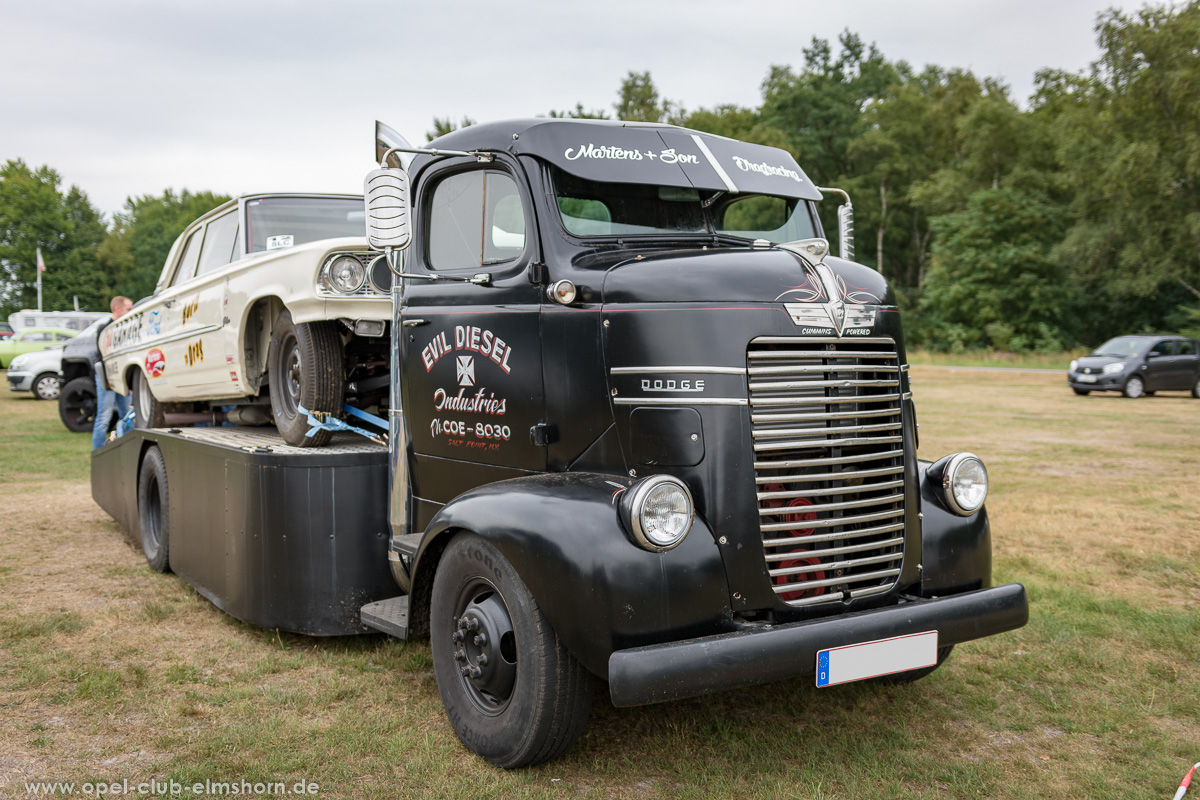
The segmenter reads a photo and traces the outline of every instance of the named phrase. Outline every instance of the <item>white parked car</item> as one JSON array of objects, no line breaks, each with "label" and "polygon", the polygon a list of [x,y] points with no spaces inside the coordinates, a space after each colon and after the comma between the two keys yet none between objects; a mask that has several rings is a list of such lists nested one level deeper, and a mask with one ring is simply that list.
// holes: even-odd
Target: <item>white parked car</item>
[{"label": "white parked car", "polygon": [[43,400],[52,400],[58,398],[61,388],[61,362],[63,351],[62,345],[43,350],[24,354],[15,357],[8,366],[7,379],[10,390],[16,392],[32,392],[36,398]]},{"label": "white parked car", "polygon": [[135,304],[133,310],[102,331],[100,344],[107,381],[118,394],[132,393],[138,427],[162,427],[165,413],[199,411],[218,406],[258,406],[260,419],[272,419],[287,443],[309,447],[326,443],[331,435],[323,431],[306,438],[309,426],[301,409],[339,414],[345,401],[364,409],[387,402],[392,275],[382,255],[367,248],[362,196],[347,195],[265,194],[240,197],[209,212],[186,229],[173,246],[153,295]]}]

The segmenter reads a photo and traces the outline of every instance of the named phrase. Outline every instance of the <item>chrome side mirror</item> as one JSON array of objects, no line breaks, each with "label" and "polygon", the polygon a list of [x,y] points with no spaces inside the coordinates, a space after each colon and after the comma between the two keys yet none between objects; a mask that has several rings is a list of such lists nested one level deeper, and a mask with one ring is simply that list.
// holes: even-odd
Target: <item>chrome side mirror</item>
[{"label": "chrome side mirror", "polygon": [[366,214],[366,236],[371,247],[380,250],[404,250],[411,242],[410,191],[408,174],[403,169],[389,168],[379,168],[368,173],[364,182],[364,198]]},{"label": "chrome side mirror", "polygon": [[838,206],[839,256],[847,260],[854,260],[854,222],[852,205],[848,193],[843,190],[832,188],[820,187],[818,191],[839,194],[844,198],[844,203]]}]

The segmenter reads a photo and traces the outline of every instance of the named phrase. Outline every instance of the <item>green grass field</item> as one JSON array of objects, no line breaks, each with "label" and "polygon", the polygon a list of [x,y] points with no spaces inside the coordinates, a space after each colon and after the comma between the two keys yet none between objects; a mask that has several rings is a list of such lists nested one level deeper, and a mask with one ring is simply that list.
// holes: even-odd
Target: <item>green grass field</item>
[{"label": "green grass field", "polygon": [[52,405],[4,391],[0,398],[0,690],[0,796],[27,797],[27,781],[249,781],[316,782],[323,798],[1168,798],[1187,767],[1200,758],[1200,400],[1176,392],[1132,401],[1112,396],[1075,397],[1059,375],[913,368],[923,458],[971,449],[988,463],[996,582],[1021,581],[1030,590],[1031,623],[1023,630],[960,646],[936,674],[907,688],[852,685],[818,691],[808,678],[647,708],[614,709],[598,688],[591,723],[577,746],[562,760],[519,772],[496,771],[460,746],[443,716],[426,642],[401,643],[376,636],[319,641],[250,627],[228,618],[175,576],[155,574],[89,496],[89,436],[65,432]]}]

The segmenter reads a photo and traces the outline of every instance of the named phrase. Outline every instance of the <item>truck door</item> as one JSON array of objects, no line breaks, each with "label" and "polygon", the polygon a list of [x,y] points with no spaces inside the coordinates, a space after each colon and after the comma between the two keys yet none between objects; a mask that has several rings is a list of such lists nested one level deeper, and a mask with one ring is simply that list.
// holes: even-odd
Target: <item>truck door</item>
[{"label": "truck door", "polygon": [[546,448],[533,445],[530,431],[544,416],[540,331],[541,290],[529,280],[527,269],[533,253],[534,226],[528,191],[519,173],[497,164],[441,164],[422,173],[414,193],[415,237],[406,254],[405,272],[463,278],[487,273],[490,284],[410,279],[405,281],[401,310],[402,400],[411,436],[413,490],[416,498],[441,504],[477,485],[546,468]]}]

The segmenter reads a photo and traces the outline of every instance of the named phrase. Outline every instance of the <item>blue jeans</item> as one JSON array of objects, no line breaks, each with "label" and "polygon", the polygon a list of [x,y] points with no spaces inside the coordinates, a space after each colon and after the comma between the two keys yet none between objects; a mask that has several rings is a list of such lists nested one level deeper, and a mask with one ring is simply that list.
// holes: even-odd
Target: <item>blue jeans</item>
[{"label": "blue jeans", "polygon": [[112,415],[116,414],[118,419],[122,418],[129,410],[131,399],[130,395],[119,395],[103,386],[100,374],[96,373],[94,377],[97,399],[96,415],[93,430],[92,446],[94,450],[105,444],[108,430]]}]

